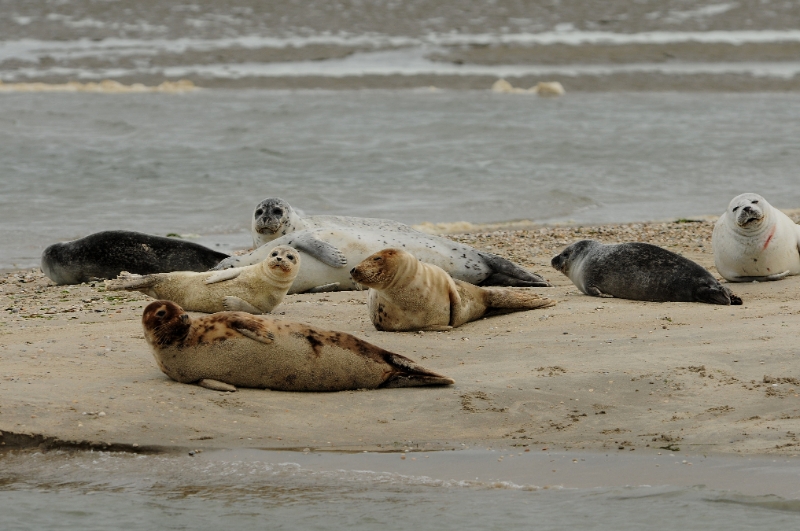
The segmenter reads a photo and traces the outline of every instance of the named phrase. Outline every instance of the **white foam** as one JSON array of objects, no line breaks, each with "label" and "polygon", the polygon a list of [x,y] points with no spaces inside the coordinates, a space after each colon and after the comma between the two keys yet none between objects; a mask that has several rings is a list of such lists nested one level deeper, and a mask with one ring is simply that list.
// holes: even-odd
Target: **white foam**
[{"label": "white foam", "polygon": [[129,39],[111,38],[98,41],[87,39],[68,41],[51,41],[28,39],[0,42],[0,61],[11,58],[33,60],[43,54],[51,54],[54,58],[99,55],[120,55],[172,53],[182,53],[189,50],[207,51],[238,47],[249,49],[299,47],[322,45],[368,48],[514,44],[519,45],[549,45],[558,44],[575,45],[598,44],[620,45],[631,44],[662,44],[692,42],[709,44],[718,43],[735,45],[786,42],[800,42],[800,30],[709,31],[705,32],[674,32],[660,31],[626,34],[597,31],[578,31],[567,30],[538,33],[482,34],[462,34],[458,33],[432,34],[416,37],[369,34],[354,35],[345,33],[304,36],[259,36],[255,35],[216,39],[192,39],[188,38],[170,39]]},{"label": "white foam", "polygon": [[171,79],[195,76],[218,79],[297,77],[317,76],[335,78],[372,75],[380,76],[397,75],[409,76],[428,75],[446,75],[491,76],[502,78],[529,76],[554,77],[573,77],[583,75],[594,75],[598,76],[631,73],[655,73],[668,75],[727,74],[751,75],[757,77],[790,79],[800,73],[800,61],[774,62],[683,62],[577,65],[488,65],[458,64],[432,61],[426,58],[428,51],[420,49],[403,49],[397,50],[356,53],[341,59],[296,62],[192,64],[168,67],[87,69],[61,67],[41,68],[37,67],[21,68],[0,72],[0,76],[7,82],[38,78],[43,75],[67,77],[82,80],[114,79],[145,74]]}]

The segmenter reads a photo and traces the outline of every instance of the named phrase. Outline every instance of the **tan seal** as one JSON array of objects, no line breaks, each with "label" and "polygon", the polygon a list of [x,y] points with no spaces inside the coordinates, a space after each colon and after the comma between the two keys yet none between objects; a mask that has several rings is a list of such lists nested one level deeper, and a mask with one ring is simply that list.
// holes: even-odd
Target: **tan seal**
[{"label": "tan seal", "polygon": [[300,254],[290,246],[280,246],[272,249],[265,260],[255,265],[219,271],[198,273],[185,271],[142,276],[125,274],[114,280],[105,282],[108,290],[137,290],[157,299],[166,299],[175,302],[187,310],[211,313],[228,310],[235,311],[243,311],[255,314],[268,313],[282,301],[298,273],[300,266]]},{"label": "tan seal", "polygon": [[154,301],[145,308],[142,319],[145,338],[152,348],[156,361],[163,372],[172,379],[182,383],[195,383],[212,389],[234,391],[236,387],[262,388],[285,391],[332,391],[441,385],[451,385],[455,381],[416,365],[412,360],[385,350],[346,333],[325,330],[298,323],[281,321],[240,312],[221,312],[192,320],[178,305],[169,301]]},{"label": "tan seal", "polygon": [[420,261],[411,254],[402,250],[389,248],[368,257],[351,270],[351,276],[357,282],[370,288],[368,296],[368,306],[371,320],[376,328],[383,331],[446,330],[483,317],[488,313],[504,313],[552,306],[556,302],[533,293],[529,288],[484,288],[454,279],[441,268]]}]

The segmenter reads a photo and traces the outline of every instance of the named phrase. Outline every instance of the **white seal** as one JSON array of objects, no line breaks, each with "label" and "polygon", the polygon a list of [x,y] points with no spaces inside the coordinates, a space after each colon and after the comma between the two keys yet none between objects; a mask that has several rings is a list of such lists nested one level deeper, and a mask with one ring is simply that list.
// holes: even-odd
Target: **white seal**
[{"label": "white seal", "polygon": [[726,211],[717,221],[712,236],[712,244],[716,268],[720,275],[731,282],[778,280],[788,275],[800,275],[800,227],[782,212],[770,205],[762,196],[752,193],[745,193],[734,198]]},{"label": "white seal", "polygon": [[359,285],[349,276],[349,270],[370,255],[386,248],[398,248],[409,252],[424,262],[437,265],[455,278],[476,285],[491,286],[542,287],[551,285],[542,278],[503,258],[442,237],[425,234],[399,222],[382,219],[330,216],[312,216],[302,217],[286,202],[277,198],[269,198],[259,203],[255,210],[252,225],[253,239],[257,249],[249,254],[231,257],[219,263],[215,269],[243,266],[259,262],[267,256],[271,248],[278,245],[291,245],[303,255],[300,271],[289,291],[290,294],[311,291],[339,291],[360,289]]}]

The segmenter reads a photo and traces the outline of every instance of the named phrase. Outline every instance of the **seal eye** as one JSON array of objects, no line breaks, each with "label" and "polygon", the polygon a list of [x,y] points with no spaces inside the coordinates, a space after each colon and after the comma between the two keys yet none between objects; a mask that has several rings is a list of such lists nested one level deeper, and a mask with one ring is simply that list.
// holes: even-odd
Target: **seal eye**
[{"label": "seal eye", "polygon": [[156,312],[156,316],[161,317],[163,317],[166,313],[166,311],[162,309]]},{"label": "seal eye", "polygon": [[281,216],[283,213],[281,209],[273,209],[272,212],[273,215],[277,216]]},{"label": "seal eye", "polygon": [[379,261],[383,258],[379,257],[375,257],[374,259],[373,257],[373,261]]},{"label": "seal eye", "polygon": [[759,201],[758,200],[754,200],[753,202],[752,200],[752,204],[758,204]]},{"label": "seal eye", "polygon": [[255,215],[257,216],[261,216],[263,214],[263,210],[262,209],[258,209],[255,211]]},{"label": "seal eye", "polygon": [[292,254],[288,254],[287,257],[288,259],[293,260],[295,259],[293,255]]},{"label": "seal eye", "polygon": [[273,252],[271,255],[273,257],[277,256],[278,253],[277,252]]},{"label": "seal eye", "polygon": [[736,207],[734,207],[732,211],[732,212],[736,212],[739,208],[738,206]]}]

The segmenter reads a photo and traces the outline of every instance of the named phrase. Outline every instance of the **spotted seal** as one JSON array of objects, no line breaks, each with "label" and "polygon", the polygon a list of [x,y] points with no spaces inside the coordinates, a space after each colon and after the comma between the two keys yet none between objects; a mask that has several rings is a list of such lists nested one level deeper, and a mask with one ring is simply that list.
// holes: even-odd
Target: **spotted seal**
[{"label": "spotted seal", "polygon": [[480,318],[491,311],[504,312],[528,310],[553,306],[555,302],[531,292],[529,288],[484,288],[454,279],[442,269],[434,265],[421,262],[411,254],[399,249],[385,249],[368,257],[351,270],[351,276],[356,282],[369,287],[368,306],[370,317],[377,330],[388,331],[447,330]]},{"label": "spotted seal", "polygon": [[140,291],[154,298],[171,300],[189,311],[212,313],[226,310],[247,312],[255,314],[268,313],[280,303],[297,275],[300,267],[300,257],[296,250],[287,246],[279,246],[273,248],[266,260],[254,265],[212,272],[174,272],[143,276],[123,274],[117,279],[104,282],[108,290]]},{"label": "spotted seal", "polygon": [[742,300],[720,283],[702,266],[675,253],[647,243],[604,244],[593,240],[583,240],[572,244],[552,259],[551,266],[564,274],[585,294],[595,296],[610,296],[627,299],[663,302],[700,302],[723,305],[742,304]]},{"label": "spotted seal", "polygon": [[714,254],[715,265],[720,275],[731,282],[778,280],[790,275],[800,275],[800,227],[781,211],[771,206],[762,196],[752,193],[744,193],[733,198],[724,214],[717,220],[712,235],[712,246]]},{"label": "spotted seal", "polygon": [[145,338],[151,347],[159,368],[173,380],[183,383],[194,383],[216,390],[236,391],[236,387],[244,387],[291,391],[332,391],[441,385],[452,385],[453,380],[416,365],[412,360],[385,350],[346,333],[325,330],[298,323],[275,320],[242,312],[221,312],[193,319],[174,303],[169,301],[154,301],[145,308],[142,319]]},{"label": "spotted seal", "polygon": [[41,260],[41,268],[45,275],[58,284],[77,284],[94,279],[108,279],[115,278],[123,271],[142,275],[175,271],[206,271],[229,256],[198,244],[179,239],[155,236],[137,232],[119,230],[97,232],[80,239],[51,245],[44,250]]},{"label": "spotted seal", "polygon": [[278,245],[291,245],[303,253],[303,266],[289,293],[300,293],[308,291],[335,291],[360,289],[348,274],[350,269],[371,254],[390,247],[406,250],[422,261],[439,266],[455,278],[476,285],[490,285],[540,287],[551,285],[544,279],[503,258],[442,237],[425,234],[399,222],[382,219],[330,216],[312,216],[302,217],[286,202],[277,198],[270,198],[262,201],[255,209],[252,225],[253,239],[257,249],[249,254],[231,257],[221,262],[216,269],[252,264],[263,259],[272,247]]}]

